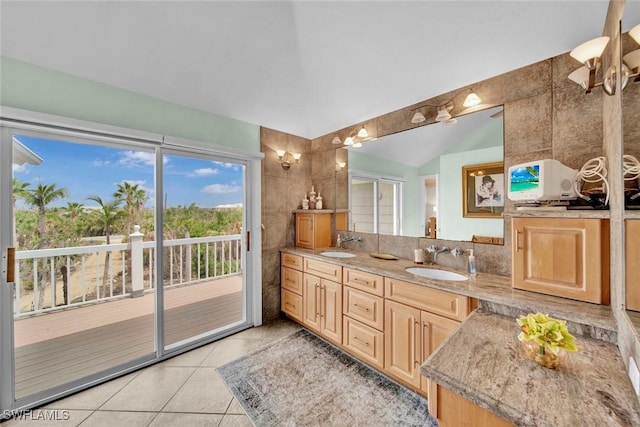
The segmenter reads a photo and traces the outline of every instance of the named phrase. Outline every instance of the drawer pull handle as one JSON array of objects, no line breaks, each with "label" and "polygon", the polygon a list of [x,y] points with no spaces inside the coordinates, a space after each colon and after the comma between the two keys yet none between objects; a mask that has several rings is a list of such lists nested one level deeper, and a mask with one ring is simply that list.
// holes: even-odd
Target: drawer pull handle
[{"label": "drawer pull handle", "polygon": [[356,341],[366,346],[367,346],[371,345],[367,342],[360,339],[356,336],[353,337],[354,341]]},{"label": "drawer pull handle", "polygon": [[365,307],[362,306],[356,303],[354,303],[354,306],[358,308],[367,312],[371,311],[370,310],[369,308]]},{"label": "drawer pull handle", "polygon": [[515,240],[516,252],[521,251],[519,250],[523,249],[525,249],[520,246],[520,234],[522,234],[522,231],[518,230],[515,230]]},{"label": "drawer pull handle", "polygon": [[414,345],[414,365],[415,367],[419,366],[420,362],[419,363],[419,358],[417,355],[417,351],[419,351],[418,343],[417,338],[418,340],[417,331],[419,327],[419,322],[416,320],[414,320],[414,326],[413,330],[414,334],[414,339],[413,343]]}]

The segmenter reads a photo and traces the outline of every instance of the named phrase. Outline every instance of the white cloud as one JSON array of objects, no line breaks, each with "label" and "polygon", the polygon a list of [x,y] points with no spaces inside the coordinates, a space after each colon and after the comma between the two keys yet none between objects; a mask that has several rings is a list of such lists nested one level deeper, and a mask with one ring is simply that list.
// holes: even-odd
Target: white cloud
[{"label": "white cloud", "polygon": [[214,206],[216,208],[242,208],[244,204],[240,203],[235,203],[237,204],[225,204]]},{"label": "white cloud", "polygon": [[235,163],[223,162],[214,161],[213,163],[221,167],[223,167],[227,169],[232,169],[236,171],[240,169],[241,165]]},{"label": "white cloud", "polygon": [[26,172],[27,170],[28,165],[29,164],[25,163],[21,165],[16,164],[12,164],[12,171],[15,172],[20,172],[18,173]]},{"label": "white cloud", "polygon": [[218,194],[226,194],[236,192],[242,189],[240,186],[235,186],[223,184],[213,184],[203,188],[202,191],[203,193]]},{"label": "white cloud", "polygon": [[107,166],[111,164],[112,163],[108,160],[94,160],[91,162],[92,166],[97,167]]},{"label": "white cloud", "polygon": [[214,175],[220,173],[219,169],[209,168],[201,168],[193,171],[193,173],[186,175],[192,177],[196,176],[198,177],[202,177]]},{"label": "white cloud", "polygon": [[[150,152],[132,151],[125,151],[122,158],[118,162],[118,164],[129,166],[137,166],[142,165],[153,166],[155,162],[155,153]],[[163,164],[168,163],[168,159],[165,155],[163,158]]]}]

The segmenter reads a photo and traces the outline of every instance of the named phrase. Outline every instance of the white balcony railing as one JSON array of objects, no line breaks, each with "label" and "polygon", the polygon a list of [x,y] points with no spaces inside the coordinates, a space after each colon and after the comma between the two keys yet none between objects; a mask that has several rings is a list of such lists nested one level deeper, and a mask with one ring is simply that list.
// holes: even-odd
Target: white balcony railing
[{"label": "white balcony railing", "polygon": [[[16,272],[14,314],[16,318],[125,297],[139,295],[153,290],[157,282],[154,277],[157,260],[155,254],[155,241],[142,242],[142,234],[133,233],[128,243],[20,251],[16,251]],[[241,234],[210,237],[177,239],[164,241],[162,282],[165,288],[201,282],[242,272]],[[108,269],[104,264],[108,259]]]}]

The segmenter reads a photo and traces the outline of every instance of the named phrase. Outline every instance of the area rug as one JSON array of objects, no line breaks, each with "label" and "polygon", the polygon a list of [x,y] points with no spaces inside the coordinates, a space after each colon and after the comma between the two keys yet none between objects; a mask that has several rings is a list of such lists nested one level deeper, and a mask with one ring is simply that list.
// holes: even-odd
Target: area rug
[{"label": "area rug", "polygon": [[218,368],[218,372],[254,424],[259,426],[437,426],[435,419],[428,414],[426,399],[393,381],[306,330],[300,330],[276,341],[246,356]]}]

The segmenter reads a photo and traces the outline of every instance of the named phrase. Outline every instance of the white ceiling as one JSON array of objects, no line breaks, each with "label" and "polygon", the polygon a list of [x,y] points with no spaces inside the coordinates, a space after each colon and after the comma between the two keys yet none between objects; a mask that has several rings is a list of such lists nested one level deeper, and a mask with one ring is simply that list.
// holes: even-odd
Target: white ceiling
[{"label": "white ceiling", "polygon": [[[608,4],[606,0],[578,1],[266,1],[136,1],[68,1],[0,1],[0,51],[2,55],[187,106],[309,138],[313,138],[475,82],[569,51],[580,43],[601,34]],[[627,8],[639,9],[637,1],[627,1]]]}]

